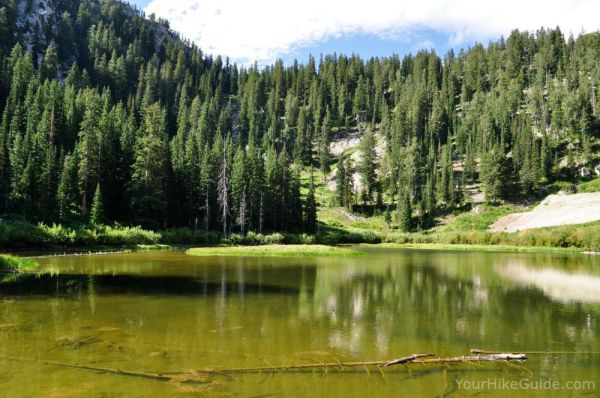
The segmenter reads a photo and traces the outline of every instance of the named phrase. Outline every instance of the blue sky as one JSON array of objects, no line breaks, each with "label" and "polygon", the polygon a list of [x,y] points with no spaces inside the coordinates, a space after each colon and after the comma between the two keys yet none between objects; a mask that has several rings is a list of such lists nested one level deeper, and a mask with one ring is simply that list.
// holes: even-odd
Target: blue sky
[{"label": "blue sky", "polygon": [[441,56],[451,48],[459,49],[471,46],[477,41],[485,43],[502,35],[507,36],[515,28],[532,31],[542,27],[560,27],[567,35],[598,30],[597,17],[600,13],[600,2],[595,0],[563,0],[554,2],[546,0],[505,0],[501,2],[477,0],[301,0],[140,0],[129,0],[139,8],[169,20],[172,28],[198,44],[205,52],[227,56],[241,64],[269,64],[279,57],[288,65],[295,59],[305,61],[311,53],[317,58],[320,54],[343,53],[355,53],[365,58],[395,54],[402,55],[424,49],[435,49]]}]

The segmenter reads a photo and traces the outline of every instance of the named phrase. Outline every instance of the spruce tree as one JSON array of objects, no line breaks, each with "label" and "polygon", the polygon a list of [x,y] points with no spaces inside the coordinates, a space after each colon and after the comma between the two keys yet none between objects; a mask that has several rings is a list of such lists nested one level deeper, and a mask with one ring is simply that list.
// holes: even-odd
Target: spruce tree
[{"label": "spruce tree", "polygon": [[308,193],[305,201],[304,220],[304,228],[307,233],[313,234],[317,232],[317,205],[315,196],[314,177],[311,173],[311,179]]},{"label": "spruce tree", "polygon": [[104,214],[104,208],[102,194],[100,184],[97,184],[93,199],[92,205],[90,213],[90,222],[94,225],[99,225],[103,223],[105,219]]},{"label": "spruce tree", "polygon": [[131,180],[129,187],[129,192],[131,199],[131,208],[136,221],[146,225],[156,227],[166,224],[167,195],[166,186],[168,146],[166,139],[166,114],[159,104],[155,103],[147,106],[144,111],[143,119],[135,146]]},{"label": "spruce tree", "polygon": [[505,177],[504,170],[504,155],[498,147],[494,147],[487,151],[484,152],[481,157],[480,176],[484,191],[486,200],[487,201],[492,203],[497,201],[502,196],[504,188],[504,181]]},{"label": "spruce tree", "polygon": [[92,90],[87,90],[84,94],[84,102],[85,110],[81,124],[77,146],[78,157],[79,161],[79,173],[78,171],[80,193],[82,201],[81,206],[82,215],[87,216],[89,211],[89,203],[91,199],[92,191],[98,182],[100,161],[100,125],[101,107],[100,96]]},{"label": "spruce tree", "polygon": [[57,77],[58,58],[55,46],[52,43],[46,50],[41,63],[40,68],[40,74],[41,80],[50,79],[56,79]]},{"label": "spruce tree", "polygon": [[346,173],[346,161],[343,154],[338,161],[336,173],[336,197],[338,206],[346,206],[346,192],[347,190],[345,186],[347,180]]},{"label": "spruce tree", "polygon": [[411,230],[412,218],[412,210],[409,193],[405,189],[400,195],[397,206],[397,224],[399,229],[404,232],[408,232]]},{"label": "spruce tree", "polygon": [[372,200],[373,191],[376,183],[376,175],[377,163],[375,147],[375,136],[372,128],[368,128],[364,133],[360,145],[362,156],[362,158],[358,168],[368,199]]},{"label": "spruce tree", "polygon": [[331,130],[331,119],[329,109],[327,109],[321,128],[319,139],[319,143],[318,150],[320,169],[324,177],[330,170],[330,162],[331,158],[329,149]]}]

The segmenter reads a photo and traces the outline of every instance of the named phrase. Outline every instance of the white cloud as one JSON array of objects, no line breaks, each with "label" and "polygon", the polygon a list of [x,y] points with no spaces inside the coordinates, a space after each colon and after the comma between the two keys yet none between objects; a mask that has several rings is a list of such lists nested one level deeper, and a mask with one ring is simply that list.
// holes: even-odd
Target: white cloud
[{"label": "white cloud", "polygon": [[172,28],[195,42],[206,52],[230,57],[241,63],[269,62],[296,49],[328,39],[350,34],[370,34],[389,39],[406,40],[412,29],[433,29],[449,36],[449,44],[454,45],[506,35],[514,28],[536,30],[542,26],[551,27],[560,26],[563,32],[578,34],[583,30],[590,32],[598,29],[598,17],[600,13],[600,1],[594,0],[410,0],[151,0],[145,11],[170,20]]}]

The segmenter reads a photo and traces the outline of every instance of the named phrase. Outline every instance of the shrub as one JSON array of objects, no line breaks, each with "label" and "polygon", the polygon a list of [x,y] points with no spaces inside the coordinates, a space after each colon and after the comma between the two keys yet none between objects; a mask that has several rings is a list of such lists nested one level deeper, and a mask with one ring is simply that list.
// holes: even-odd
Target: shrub
[{"label": "shrub", "polygon": [[262,243],[260,243],[266,245],[279,244],[283,244],[285,239],[284,235],[280,233],[272,233],[274,234],[265,235]]}]

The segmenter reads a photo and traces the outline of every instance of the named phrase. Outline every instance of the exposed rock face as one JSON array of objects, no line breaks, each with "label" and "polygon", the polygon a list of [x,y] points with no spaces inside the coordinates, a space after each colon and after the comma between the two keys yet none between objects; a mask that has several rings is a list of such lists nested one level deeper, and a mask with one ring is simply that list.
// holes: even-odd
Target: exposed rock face
[{"label": "exposed rock face", "polygon": [[[359,149],[365,126],[363,125],[351,131],[338,134],[333,137],[329,148],[331,155],[338,158],[345,152],[351,152],[350,157],[355,167],[362,161],[362,151]],[[382,136],[378,128],[375,128],[375,150],[377,161],[381,167],[381,161],[384,155],[386,143],[385,137]],[[327,178],[327,186],[331,191],[336,189],[336,180],[337,169],[333,169]],[[355,171],[352,177],[353,185],[356,192],[361,192],[363,185],[359,173]],[[381,170],[377,168],[377,174]]]},{"label": "exposed rock face", "polygon": [[[40,62],[47,47],[52,44],[57,45],[56,38],[61,35],[61,30],[65,28],[60,22],[62,16],[67,12],[73,23],[77,17],[77,10],[68,8],[68,3],[57,0],[17,0],[17,15],[15,36],[28,52],[33,53],[36,64]],[[157,53],[166,39],[178,39],[179,35],[171,30],[166,20],[145,18],[146,23],[150,25],[153,33]],[[118,3],[119,10],[126,16],[144,15],[127,3]],[[64,76],[79,54],[74,54],[68,59],[62,59],[63,65],[59,65],[59,76]],[[99,0],[92,0],[89,12],[99,12],[103,6]]]},{"label": "exposed rock face", "polygon": [[564,225],[581,224],[600,220],[600,192],[596,193],[586,193],[571,195],[550,195],[543,202],[530,212],[511,214],[501,218],[490,227],[490,231],[497,232],[515,232],[528,229]]},{"label": "exposed rock face", "polygon": [[28,51],[31,51],[35,35],[37,40],[45,47],[46,43],[45,30],[56,30],[55,19],[55,8],[52,0],[32,0],[28,2],[27,0],[18,0],[18,11],[17,28],[22,36],[22,42]]}]

